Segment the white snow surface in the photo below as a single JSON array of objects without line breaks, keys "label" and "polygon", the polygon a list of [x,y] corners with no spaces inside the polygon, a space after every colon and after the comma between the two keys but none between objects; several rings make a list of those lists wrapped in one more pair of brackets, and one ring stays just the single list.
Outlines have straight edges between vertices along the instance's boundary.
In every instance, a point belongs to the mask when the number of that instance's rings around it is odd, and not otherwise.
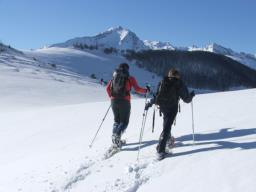
[{"label": "white snow surface", "polygon": [[154,89],[161,78],[153,73],[149,72],[142,68],[137,67],[135,64],[128,61],[123,57],[119,55],[105,54],[101,51],[97,50],[92,51],[88,50],[84,51],[68,47],[69,48],[53,47],[49,48],[39,49],[31,51],[25,51],[25,53],[31,57],[33,57],[43,61],[46,63],[55,64],[57,65],[57,68],[65,69],[67,71],[71,71],[76,74],[80,76],[85,76],[89,77],[94,73],[98,82],[101,78],[105,81],[112,79],[113,70],[118,67],[119,64],[125,62],[129,64],[130,68],[130,75],[135,76],[138,82],[141,86],[145,86],[148,82],[152,87]]},{"label": "white snow surface", "polygon": [[106,96],[106,94],[103,90],[99,89],[100,85],[94,80],[89,79],[88,77],[79,75],[61,67],[55,68],[48,63],[39,60],[34,57],[31,57],[27,55],[4,52],[0,54],[0,79],[2,83],[0,85],[1,92],[0,93],[1,100],[0,101],[1,108],[7,111],[25,109],[29,107],[47,106],[86,102],[84,101],[90,102],[93,98],[93,101],[102,101],[102,98]]},{"label": "white snow surface", "polygon": [[256,121],[255,117],[256,101],[256,89],[208,94],[197,95],[193,102],[194,109],[195,145],[193,145],[192,136],[191,104],[181,103],[181,113],[178,114],[176,124],[172,130],[177,142],[172,155],[159,162],[155,160],[156,146],[162,127],[162,117],[156,116],[155,132],[151,133],[152,125],[152,108],[149,110],[139,158],[137,162],[138,143],[145,99],[138,99],[133,96],[130,123],[123,137],[127,142],[120,153],[107,160],[102,159],[105,152],[111,144],[111,136],[113,120],[112,110],[110,110],[101,128],[92,148],[88,148],[110,104],[105,92],[104,87],[85,77],[66,71],[65,67],[71,67],[66,63],[62,65],[57,65],[57,69],[52,69],[45,60],[54,58],[49,55],[59,56],[55,61],[63,60],[61,51],[71,53],[65,59],[75,54],[82,54],[84,59],[93,58],[97,60],[106,59],[99,56],[92,56],[93,53],[82,53],[65,49],[55,50],[34,52],[39,57],[46,59],[41,61],[33,59],[32,55],[19,57],[7,54],[0,54],[0,69],[1,87],[0,98],[0,160],[0,191],[7,192],[44,192],[103,192],[141,192],[170,191],[188,192],[192,191],[203,192],[207,191],[212,192],[238,192],[242,191],[255,192],[256,169],[255,165],[256,157]]}]

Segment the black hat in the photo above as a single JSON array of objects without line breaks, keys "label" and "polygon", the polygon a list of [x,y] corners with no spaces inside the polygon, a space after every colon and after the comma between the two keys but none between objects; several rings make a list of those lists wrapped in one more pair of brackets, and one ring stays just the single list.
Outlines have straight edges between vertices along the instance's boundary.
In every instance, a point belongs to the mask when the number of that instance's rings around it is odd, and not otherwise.
[{"label": "black hat", "polygon": [[119,65],[119,69],[122,69],[129,70],[129,65],[126,63],[122,63],[120,64]]},{"label": "black hat", "polygon": [[175,77],[179,78],[180,76],[180,74],[178,70],[174,68],[170,69],[168,73],[168,77]]}]

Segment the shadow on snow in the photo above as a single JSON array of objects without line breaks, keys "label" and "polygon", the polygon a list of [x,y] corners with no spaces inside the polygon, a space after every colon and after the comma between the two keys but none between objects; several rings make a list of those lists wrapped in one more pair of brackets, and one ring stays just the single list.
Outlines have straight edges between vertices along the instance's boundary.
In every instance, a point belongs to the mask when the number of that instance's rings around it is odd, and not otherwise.
[{"label": "shadow on snow", "polygon": [[[195,138],[196,146],[205,146],[214,144],[215,146],[201,148],[199,149],[194,149],[189,151],[181,152],[173,154],[170,154],[167,156],[172,157],[184,155],[187,155],[195,153],[225,149],[234,149],[238,148],[243,150],[256,149],[256,141],[244,142],[238,142],[243,140],[247,140],[247,138],[241,138],[239,137],[248,136],[255,136],[256,139],[256,128],[242,129],[224,128],[216,132],[212,133],[200,134],[195,134]],[[188,134],[190,135],[186,135],[176,138],[177,143],[174,147],[182,147],[191,146],[192,144],[192,134]],[[129,143],[124,146],[127,146],[138,145],[134,147],[126,147],[121,150],[124,151],[135,151],[139,149],[139,143]],[[141,149],[154,145],[158,143],[158,140],[151,140],[149,141],[143,141],[141,144]],[[191,141],[191,144],[187,144],[187,141]],[[234,139],[232,140],[226,141],[226,139]]]}]

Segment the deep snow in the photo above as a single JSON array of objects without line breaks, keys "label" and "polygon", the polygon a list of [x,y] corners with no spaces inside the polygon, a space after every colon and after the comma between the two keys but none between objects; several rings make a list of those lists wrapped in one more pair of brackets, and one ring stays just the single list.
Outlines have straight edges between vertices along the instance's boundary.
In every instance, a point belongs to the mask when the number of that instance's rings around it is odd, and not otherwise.
[{"label": "deep snow", "polygon": [[[142,144],[139,163],[136,161],[143,109],[145,100],[133,96],[130,123],[124,137],[127,141],[121,152],[107,160],[102,160],[103,155],[111,143],[111,135],[113,116],[111,110],[107,117],[92,148],[89,145],[110,103],[106,95],[104,87],[87,78],[82,78],[74,72],[70,73],[64,68],[71,65],[60,65],[58,70],[39,67],[37,61],[25,57],[14,58],[7,55],[1,55],[0,75],[1,79],[0,106],[0,157],[0,192],[11,192],[17,191],[28,192],[40,191],[58,192],[66,191],[75,192],[88,191],[103,192],[134,192],[173,191],[186,192],[195,191],[202,192],[206,191],[235,192],[245,191],[252,192],[256,190],[255,179],[256,141],[256,121],[255,117],[256,101],[256,89],[208,94],[197,95],[194,100],[195,133],[196,145],[192,145],[191,112],[191,105],[181,103],[181,112],[177,117],[177,123],[173,130],[173,135],[178,139],[172,155],[159,162],[155,160],[155,149],[162,127],[162,119],[157,114],[156,119],[155,132],[151,133],[152,117],[152,108],[149,111]],[[146,80],[146,76],[142,75],[138,78]],[[44,55],[39,53],[38,57],[42,59]],[[54,57],[45,57],[45,61]]]},{"label": "deep snow", "polygon": [[[1,106],[0,117],[0,144],[1,160],[0,191],[112,191],[170,191],[170,187],[175,191],[230,191],[235,192],[246,191],[251,192],[255,191],[255,154],[256,150],[255,105],[255,90],[213,94],[197,95],[194,101],[195,117],[196,145],[192,147],[191,124],[191,110],[190,105],[182,104],[182,112],[178,115],[177,124],[172,130],[177,139],[177,146],[173,151],[173,155],[160,162],[155,162],[155,148],[161,129],[162,120],[157,115],[155,133],[151,134],[151,124],[152,110],[149,111],[148,118],[143,139],[140,156],[140,161],[136,163],[138,144],[144,101],[143,99],[134,99],[132,103],[132,111],[130,124],[124,137],[128,140],[122,151],[108,160],[102,161],[103,155],[110,143],[113,115],[109,113],[97,138],[92,149],[88,147],[109,105],[109,102],[92,102],[88,103],[58,106],[32,107],[27,106],[26,110],[11,111],[6,112],[5,108]],[[15,108],[10,101],[9,106]]]}]

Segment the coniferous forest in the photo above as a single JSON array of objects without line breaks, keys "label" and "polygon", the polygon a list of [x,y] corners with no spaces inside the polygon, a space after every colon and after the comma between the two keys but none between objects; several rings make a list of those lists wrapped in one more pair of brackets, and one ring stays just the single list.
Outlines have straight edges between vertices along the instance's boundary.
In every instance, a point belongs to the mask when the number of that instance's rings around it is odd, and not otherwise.
[{"label": "coniferous forest", "polygon": [[256,71],[228,57],[221,55],[209,52],[201,51],[182,51],[160,50],[148,50],[140,52],[127,51],[125,56],[129,61],[135,60],[136,65],[149,71],[155,73],[160,76],[165,76],[170,68],[177,68],[181,72],[182,78],[186,84],[191,87],[201,89],[207,89],[218,90],[222,91],[240,87],[255,88],[256,86]]}]

